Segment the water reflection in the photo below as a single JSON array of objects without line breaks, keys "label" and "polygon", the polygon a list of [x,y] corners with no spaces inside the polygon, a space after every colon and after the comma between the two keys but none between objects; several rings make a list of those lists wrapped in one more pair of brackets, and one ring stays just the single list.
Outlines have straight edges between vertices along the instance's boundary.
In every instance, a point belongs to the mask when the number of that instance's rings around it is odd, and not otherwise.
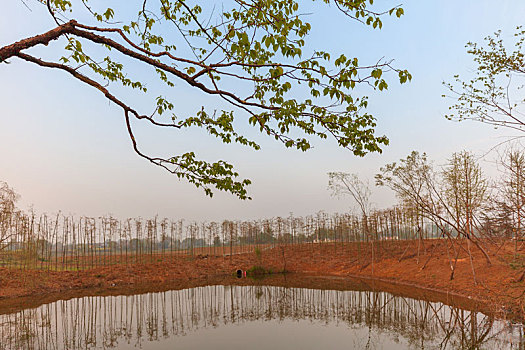
[{"label": "water reflection", "polygon": [[[344,339],[330,339],[343,348],[389,348],[397,344],[399,348],[438,349],[525,349],[523,325],[500,320],[474,311],[468,311],[438,303],[399,297],[383,292],[357,291],[342,291],[262,286],[226,286],[218,285],[181,290],[128,296],[85,297],[56,302],[10,314],[0,316],[0,349],[57,349],[160,348],[168,339],[172,348],[185,338],[212,329],[224,329],[256,323],[255,331],[264,332],[263,324],[277,323],[279,327],[293,327],[295,339],[299,341],[301,334],[296,325],[307,325],[303,334],[322,327],[336,327],[339,331],[335,337],[344,335]],[[207,345],[216,348],[212,343]]]}]

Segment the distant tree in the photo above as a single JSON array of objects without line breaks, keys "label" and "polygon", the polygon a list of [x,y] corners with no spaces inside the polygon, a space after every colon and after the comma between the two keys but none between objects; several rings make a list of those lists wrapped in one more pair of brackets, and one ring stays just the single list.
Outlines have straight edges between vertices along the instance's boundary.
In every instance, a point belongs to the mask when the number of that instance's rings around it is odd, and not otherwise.
[{"label": "distant tree", "polygon": [[368,220],[371,209],[371,205],[370,201],[371,191],[368,183],[361,180],[357,174],[341,172],[329,172],[328,175],[329,179],[328,188],[332,191],[332,195],[337,196],[350,196],[358,206],[362,216],[365,231],[364,234],[369,236]]},{"label": "distant tree", "polygon": [[436,196],[438,192],[436,174],[432,165],[428,160],[425,153],[421,154],[416,151],[412,151],[405,159],[386,165],[380,169],[380,173],[375,175],[376,185],[391,188],[405,206],[425,214],[426,217],[433,219],[435,215],[441,212],[439,196]]},{"label": "distant tree", "polygon": [[0,212],[3,215],[11,215],[14,213],[19,196],[6,182],[0,181]]},{"label": "distant tree", "polygon": [[[221,3],[178,0],[144,0],[138,5],[136,19],[130,21],[128,16],[132,6],[127,2],[119,9],[106,8],[96,9],[104,3],[85,0],[35,0],[45,5],[56,24],[55,28],[0,48],[0,65],[18,59],[43,67],[61,71],[95,89],[121,109],[133,149],[141,157],[204,190],[207,195],[212,195],[212,189],[227,191],[243,199],[249,199],[246,188],[250,180],[240,180],[232,165],[222,160],[211,162],[199,159],[192,150],[170,157],[150,156],[143,152],[133,131],[134,123],[142,121],[158,127],[178,129],[201,128],[224,143],[235,142],[256,149],[260,148],[259,144],[236,131],[235,119],[244,114],[246,121],[262,133],[290,147],[305,151],[311,148],[312,137],[325,139],[329,136],[358,156],[381,151],[381,147],[388,144],[386,136],[375,136],[375,117],[365,111],[368,104],[367,96],[354,96],[350,93],[358,84],[384,91],[388,86],[384,73],[393,72],[402,84],[412,78],[408,72],[394,67],[391,61],[382,59],[372,64],[360,64],[358,58],[316,50],[304,52],[312,25],[304,20],[303,4],[292,0],[261,1],[257,0],[232,0]],[[402,16],[403,10],[400,6],[377,12],[372,0],[324,0],[313,4],[318,7],[331,5],[343,15],[375,28],[381,28],[383,15]],[[150,112],[140,111],[112,91],[116,84],[147,93],[146,82],[133,78],[131,73],[141,66],[152,72],[158,83],[166,85],[165,94],[156,96]],[[174,113],[176,103],[185,103],[169,98],[175,85],[198,91],[210,99],[189,115],[181,116]],[[63,49],[55,48],[49,49],[57,59],[42,59],[27,51],[37,46],[50,45],[56,41],[63,43]],[[226,103],[227,109],[205,107],[218,101]]]},{"label": "distant tree", "polygon": [[129,242],[129,247],[131,251],[138,251],[142,244],[141,240],[140,240],[136,238],[131,238]]},{"label": "distant tree", "polygon": [[329,172],[328,175],[329,179],[328,188],[332,191],[332,195],[337,196],[345,196],[349,195],[357,204],[363,216],[368,216],[371,209],[371,205],[370,201],[371,191],[368,184],[360,179],[358,175],[354,173],[336,172]]},{"label": "distant tree", "polygon": [[213,240],[213,244],[215,247],[219,247],[223,244],[222,243],[219,236],[217,235],[216,235]]},{"label": "distant tree", "polygon": [[475,234],[474,230],[477,220],[476,215],[488,198],[488,181],[483,175],[480,167],[477,163],[472,153],[465,151],[454,153],[443,170],[442,174],[444,185],[444,195],[447,206],[451,212],[457,226],[468,236]]},{"label": "distant tree", "polygon": [[6,182],[0,181],[0,250],[5,248],[7,240],[14,234],[11,230],[11,223],[14,218],[16,214],[16,203],[20,197]]},{"label": "distant tree", "polygon": [[454,153],[442,173],[444,187],[443,189],[447,211],[451,213],[456,223],[456,228],[466,236],[467,246],[473,274],[475,281],[476,277],[473,262],[470,244],[476,236],[475,227],[481,228],[479,217],[477,215],[479,210],[486,202],[488,198],[487,191],[488,183],[483,174],[472,153],[465,151]]},{"label": "distant tree", "polygon": [[474,78],[465,81],[456,74],[454,83],[444,83],[451,93],[456,102],[450,109],[452,113],[446,116],[448,119],[460,121],[465,120],[474,120],[494,126],[508,128],[525,133],[525,120],[523,112],[524,95],[516,96],[523,85],[523,79],[525,75],[525,30],[519,27],[514,35],[516,39],[513,45],[513,49],[509,49],[507,45],[503,40],[499,31],[485,38],[486,48],[470,41],[466,46],[469,54],[474,55],[474,61],[477,65]]},{"label": "distant tree", "polygon": [[499,187],[504,207],[509,214],[512,225],[512,233],[515,240],[515,256],[517,256],[518,246],[518,242],[524,237],[525,205],[525,152],[520,144],[515,144],[506,148],[499,162],[503,167],[504,171],[504,175]]},{"label": "distant tree", "polygon": [[442,208],[438,195],[436,175],[432,165],[427,159],[426,154],[414,151],[405,159],[401,159],[399,163],[392,163],[385,166],[380,169],[381,173],[375,176],[376,181],[376,185],[388,187],[394,191],[401,202],[407,213],[417,223],[418,243],[418,260],[421,246],[424,247],[423,236],[423,219],[426,218],[433,222],[445,233],[444,227],[448,224],[443,221],[441,216]]}]

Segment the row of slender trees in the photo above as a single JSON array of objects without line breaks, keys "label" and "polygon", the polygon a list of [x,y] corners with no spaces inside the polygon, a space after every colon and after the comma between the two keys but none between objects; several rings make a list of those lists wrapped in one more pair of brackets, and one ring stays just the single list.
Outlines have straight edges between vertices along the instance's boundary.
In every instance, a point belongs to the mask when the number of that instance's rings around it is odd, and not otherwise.
[{"label": "row of slender trees", "polygon": [[[329,214],[322,212],[304,217],[290,216],[267,219],[244,221],[225,220],[221,222],[188,222],[157,217],[149,219],[137,218],[122,220],[109,216],[97,218],[75,217],[60,214],[53,215],[17,212],[3,222],[0,261],[3,266],[23,269],[38,268],[58,270],[69,269],[82,269],[118,263],[129,264],[158,261],[179,255],[204,255],[225,256],[254,251],[256,247],[265,249],[277,246],[301,244],[322,245],[328,243],[341,244],[355,242],[411,240],[418,238],[439,238],[442,234],[438,227],[426,221],[417,223],[418,218],[404,208],[397,207],[387,210],[375,211],[365,218],[351,214]],[[422,224],[423,230],[417,230]]]},{"label": "row of slender trees", "polygon": [[461,251],[479,249],[490,265],[490,258],[484,245],[491,243],[512,240],[516,259],[523,247],[525,203],[525,153],[522,148],[514,146],[507,149],[500,158],[501,179],[494,183],[485,177],[474,155],[466,151],[453,154],[446,165],[436,168],[424,153],[413,152],[406,158],[381,168],[375,184],[393,189],[399,199],[399,204],[393,208],[381,210],[373,209],[370,200],[371,190],[356,174],[329,173],[329,187],[336,195],[350,195],[358,205],[358,213],[330,214],[322,212],[305,217],[287,216],[256,220],[225,220],[221,222],[188,222],[155,217],[150,219],[137,218],[119,219],[111,216],[99,217],[75,217],[61,214],[51,215],[19,211],[15,206],[18,196],[6,183],[0,183],[0,265],[19,268],[70,269],[82,269],[117,263],[129,264],[156,261],[183,254],[194,255],[220,255],[224,256],[253,251],[255,246],[270,247],[283,244],[371,242],[373,255],[375,242],[403,240],[422,240],[432,238],[444,238],[453,250],[456,258]]}]

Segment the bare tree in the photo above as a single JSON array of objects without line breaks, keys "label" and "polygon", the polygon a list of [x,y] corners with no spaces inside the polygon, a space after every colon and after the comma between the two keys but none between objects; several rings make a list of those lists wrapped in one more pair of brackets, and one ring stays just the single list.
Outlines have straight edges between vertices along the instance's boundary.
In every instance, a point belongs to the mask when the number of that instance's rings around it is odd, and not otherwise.
[{"label": "bare tree", "polygon": [[370,201],[371,191],[368,183],[361,180],[358,175],[354,173],[334,172],[328,172],[329,180],[328,188],[332,191],[332,195],[337,196],[343,196],[350,195],[355,201],[359,207],[361,213],[365,218],[368,217],[371,210],[371,205]]},{"label": "bare tree", "polygon": [[13,236],[11,221],[12,221],[16,213],[16,203],[19,198],[19,196],[6,182],[0,181],[0,250],[7,248],[6,242],[9,238]]},{"label": "bare tree", "polygon": [[[405,159],[401,159],[399,164],[394,162],[380,169],[381,173],[376,175],[376,185],[388,187],[394,191],[403,203],[407,203],[412,208],[417,208],[421,215],[435,224],[448,239],[452,246],[456,257],[453,264],[449,256],[452,280],[455,269],[455,265],[460,249],[465,249],[460,245],[455,245],[452,230],[457,232],[458,237],[465,237],[470,245],[471,241],[482,253],[488,264],[492,264],[490,258],[486,251],[478,241],[473,238],[472,230],[468,231],[467,227],[472,227],[473,217],[469,216],[469,225],[459,225],[455,214],[454,205],[450,205],[450,197],[447,193],[447,186],[440,182],[438,175],[424,153],[414,151]],[[474,214],[475,200],[471,198],[465,201],[470,206],[469,213]],[[470,186],[466,189],[458,187],[458,193],[474,192]],[[472,186],[475,181],[469,178],[467,182]],[[469,162],[467,170],[472,170]]]},{"label": "bare tree", "polygon": [[488,198],[488,183],[482,173],[481,169],[470,152],[464,151],[453,154],[447,165],[442,172],[445,199],[448,207],[452,213],[457,226],[460,227],[467,237],[475,234],[476,214]]},{"label": "bare tree", "polygon": [[456,223],[456,227],[467,237],[467,246],[473,275],[476,280],[475,273],[472,257],[470,244],[476,234],[475,230],[477,219],[477,214],[479,210],[488,198],[487,191],[488,183],[483,174],[472,153],[465,151],[454,153],[446,167],[442,170],[443,184],[443,190],[446,203],[449,212],[451,212]]},{"label": "bare tree", "polygon": [[517,256],[518,247],[518,243],[523,237],[523,223],[525,212],[525,152],[520,144],[515,144],[506,148],[499,162],[503,166],[504,176],[500,185],[500,190],[504,204],[509,214],[512,225],[512,234],[515,241],[515,256]]},{"label": "bare tree", "polygon": [[343,196],[350,195],[358,205],[360,209],[362,217],[364,236],[371,240],[372,266],[372,275],[374,272],[374,260],[375,256],[374,251],[374,240],[368,224],[371,209],[371,205],[370,201],[371,191],[368,183],[361,180],[358,175],[354,173],[334,172],[328,172],[329,180],[328,188],[332,191],[332,195],[339,196]]}]

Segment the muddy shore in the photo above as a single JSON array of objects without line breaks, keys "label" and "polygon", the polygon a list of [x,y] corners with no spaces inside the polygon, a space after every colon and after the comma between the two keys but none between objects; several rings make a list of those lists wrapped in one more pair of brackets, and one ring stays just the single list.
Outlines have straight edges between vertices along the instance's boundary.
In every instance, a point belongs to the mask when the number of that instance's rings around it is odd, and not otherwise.
[{"label": "muddy shore", "polygon": [[[264,251],[224,256],[198,255],[192,256],[167,256],[159,261],[139,264],[106,266],[82,271],[56,271],[0,269],[0,313],[6,313],[62,299],[91,295],[107,295],[134,294],[187,288],[213,284],[252,284],[256,283],[282,285],[296,287],[330,289],[381,290],[406,297],[421,298],[494,314],[503,317],[521,320],[525,319],[525,282],[518,279],[522,271],[506,259],[505,247],[498,247],[498,251],[490,250],[491,265],[477,250],[473,252],[472,261],[464,254],[460,255],[456,265],[454,280],[450,280],[451,269],[445,242],[437,241],[428,241],[422,246],[414,242],[399,244],[393,242],[374,246],[374,263],[371,258],[372,245],[342,244],[311,244],[288,246],[278,246]],[[276,277],[260,281],[249,279],[238,279],[233,276],[236,269],[248,270],[255,266],[261,266],[275,273],[287,271],[286,277]],[[476,277],[474,281],[472,266]]]}]

